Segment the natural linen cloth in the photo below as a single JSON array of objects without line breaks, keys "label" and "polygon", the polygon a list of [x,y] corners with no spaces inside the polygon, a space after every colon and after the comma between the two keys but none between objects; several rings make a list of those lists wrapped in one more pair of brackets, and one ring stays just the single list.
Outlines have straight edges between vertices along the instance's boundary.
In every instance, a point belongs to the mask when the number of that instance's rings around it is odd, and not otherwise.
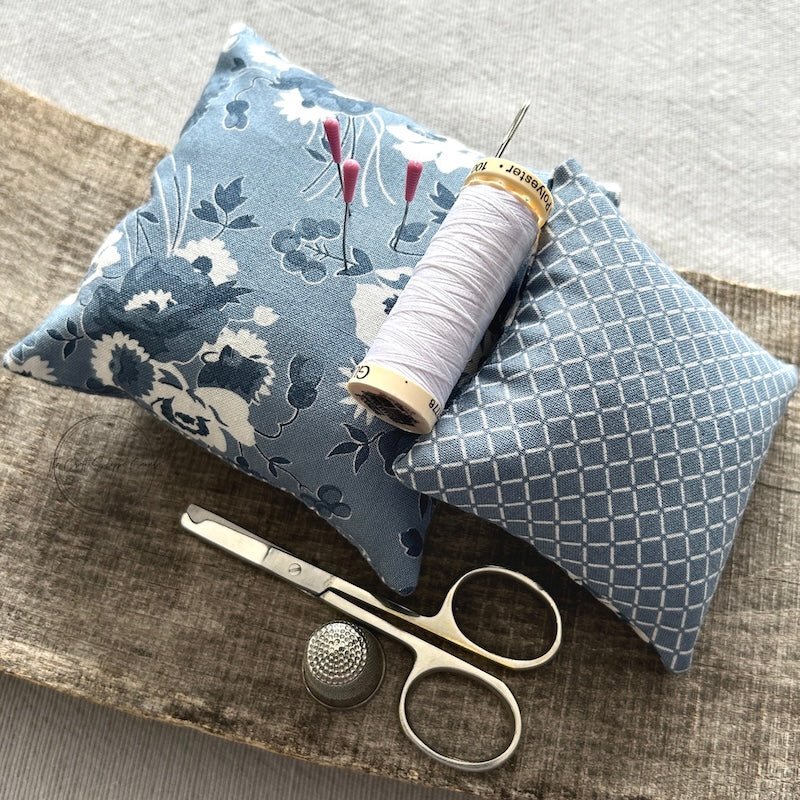
[{"label": "natural linen cloth", "polygon": [[[424,573],[413,605],[430,612],[453,580],[470,567],[494,562],[520,569],[546,586],[563,612],[565,636],[561,653],[551,665],[529,673],[501,674],[520,700],[526,730],[519,752],[505,768],[485,775],[458,774],[426,758],[409,744],[397,725],[397,698],[410,661],[404,649],[385,639],[388,666],[385,684],[372,703],[348,714],[333,714],[309,700],[299,675],[305,638],[331,615],[322,604],[194,540],[178,530],[178,516],[189,502],[197,502],[374,591],[380,584],[347,543],[329,535],[326,525],[292,498],[246,477],[176,436],[123,399],[88,397],[2,373],[0,377],[2,528],[0,535],[0,667],[13,674],[130,712],[191,726],[297,757],[499,798],[642,798],[792,798],[800,781],[797,755],[800,712],[800,638],[795,617],[800,601],[800,397],[793,398],[763,468],[698,648],[692,672],[676,680],[667,675],[656,657],[604,608],[525,544],[471,516],[443,507],[433,521]],[[0,158],[0,272],[4,294],[0,312],[1,345],[6,348],[74,284],[101,238],[119,216],[147,196],[147,177],[165,149],[85,121],[0,83],[6,135]],[[796,365],[800,362],[800,296],[767,292],[684,271],[683,275],[773,354]],[[430,698],[438,711],[431,735],[470,735],[468,707],[444,686]],[[512,614],[513,600],[505,591],[485,589],[472,613],[486,625]]]}]

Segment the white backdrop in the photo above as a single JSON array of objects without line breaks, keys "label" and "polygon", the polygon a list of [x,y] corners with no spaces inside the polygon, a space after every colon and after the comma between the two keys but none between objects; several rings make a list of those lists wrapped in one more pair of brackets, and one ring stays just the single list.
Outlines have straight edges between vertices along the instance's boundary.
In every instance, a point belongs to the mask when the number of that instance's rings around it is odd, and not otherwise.
[{"label": "white backdrop", "polygon": [[115,2],[2,0],[2,76],[97,121],[164,144],[172,144],[212,70],[231,21],[246,21],[287,57],[322,74],[347,91],[383,103],[481,150],[495,147],[519,105],[530,97],[533,109],[509,152],[517,161],[547,168],[574,154],[594,176],[621,183],[627,220],[672,266],[700,268],[730,278],[800,290],[800,234],[796,196],[799,173],[800,4],[745,0],[644,3],[639,0],[541,0],[533,3],[512,2],[321,0],[252,3],[197,0]]},{"label": "white backdrop", "polygon": [[[797,210],[800,101],[800,5],[766,0],[710,0],[705,3],[543,0],[536,3],[336,0],[254,3],[193,0],[117,2],[3,0],[0,16],[0,76],[101,123],[168,145],[172,144],[212,70],[230,22],[246,21],[287,57],[322,74],[348,92],[378,101],[479,149],[494,149],[519,105],[530,98],[532,110],[508,152],[518,161],[546,169],[574,154],[595,177],[620,183],[627,220],[660,255],[676,267],[688,267],[743,281],[800,292],[800,224]],[[360,798],[444,798],[450,795],[304,765],[187,731],[129,718],[5,678],[0,681],[0,794],[4,798],[110,798]]]}]

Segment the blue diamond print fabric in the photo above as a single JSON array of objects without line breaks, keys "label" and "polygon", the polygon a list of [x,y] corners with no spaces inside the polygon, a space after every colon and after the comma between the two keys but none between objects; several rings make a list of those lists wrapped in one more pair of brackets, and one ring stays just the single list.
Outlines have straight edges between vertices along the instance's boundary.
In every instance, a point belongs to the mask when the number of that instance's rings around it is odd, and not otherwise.
[{"label": "blue diamond print fabric", "polygon": [[776,425],[797,382],[796,369],[777,360],[736,328],[726,316],[672,271],[633,232],[614,205],[575,161],[568,161],[553,173],[554,211],[545,229],[514,319],[504,331],[495,351],[452,401],[431,435],[421,438],[395,465],[396,474],[411,487],[490,520],[529,542],[624,619],[655,648],[669,671],[688,670],[698,634]]}]

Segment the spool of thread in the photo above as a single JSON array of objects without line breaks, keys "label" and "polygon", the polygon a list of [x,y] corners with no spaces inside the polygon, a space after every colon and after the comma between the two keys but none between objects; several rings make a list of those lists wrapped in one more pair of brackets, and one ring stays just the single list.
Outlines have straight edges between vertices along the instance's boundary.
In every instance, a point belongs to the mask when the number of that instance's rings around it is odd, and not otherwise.
[{"label": "spool of thread", "polygon": [[354,371],[346,387],[353,397],[378,417],[407,432],[426,433],[433,429],[458,379],[509,288],[519,268],[534,247],[552,208],[552,195],[535,174],[505,158],[487,158],[474,165],[448,215],[433,238],[363,360]]}]

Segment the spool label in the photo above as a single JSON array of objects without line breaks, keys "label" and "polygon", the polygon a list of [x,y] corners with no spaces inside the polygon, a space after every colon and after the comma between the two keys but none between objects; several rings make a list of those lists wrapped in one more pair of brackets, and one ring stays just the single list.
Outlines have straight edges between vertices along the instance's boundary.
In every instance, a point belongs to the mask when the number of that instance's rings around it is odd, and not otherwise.
[{"label": "spool label", "polygon": [[536,217],[540,228],[548,218],[553,206],[553,198],[546,185],[533,173],[521,166],[504,158],[489,158],[477,162],[465,180],[464,186],[477,181],[492,184],[509,191],[531,209]]}]

